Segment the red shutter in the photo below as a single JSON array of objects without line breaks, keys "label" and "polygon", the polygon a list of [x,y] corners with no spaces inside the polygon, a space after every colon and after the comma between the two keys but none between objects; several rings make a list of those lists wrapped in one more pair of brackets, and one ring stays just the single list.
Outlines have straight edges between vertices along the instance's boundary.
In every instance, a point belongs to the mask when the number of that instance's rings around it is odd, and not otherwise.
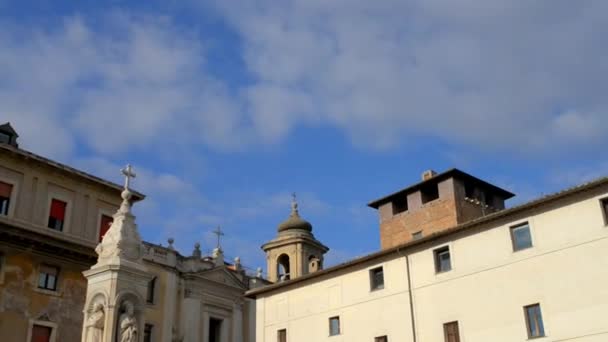
[{"label": "red shutter", "polygon": [[0,182],[0,197],[10,198],[13,186],[10,184],[2,182]]},{"label": "red shutter", "polygon": [[102,215],[100,221],[99,240],[100,242],[109,229],[114,219],[110,216],[104,215]]},{"label": "red shutter", "polygon": [[49,342],[52,330],[52,328],[44,326],[36,325],[34,325],[32,329],[32,337],[31,342]]},{"label": "red shutter", "polygon": [[58,220],[63,221],[64,221],[66,206],[67,204],[64,202],[59,200],[53,199],[51,203],[51,205],[50,216]]}]

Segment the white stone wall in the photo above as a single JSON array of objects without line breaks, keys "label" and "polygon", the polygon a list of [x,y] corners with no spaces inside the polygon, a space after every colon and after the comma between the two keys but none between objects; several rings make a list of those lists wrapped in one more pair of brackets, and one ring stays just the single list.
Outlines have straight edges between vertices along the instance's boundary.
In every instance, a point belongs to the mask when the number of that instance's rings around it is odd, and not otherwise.
[{"label": "white stone wall", "polygon": [[[537,341],[608,341],[608,233],[598,200],[608,195],[607,191],[601,194],[574,197],[528,212],[526,216],[514,216],[481,229],[475,229],[432,242],[407,252],[410,265],[414,314],[418,342],[444,342],[443,323],[459,321],[461,342],[505,342],[524,341],[528,339],[523,309],[525,305],[540,303],[546,336]],[[287,329],[288,342],[317,341],[373,342],[375,336],[388,335],[389,341],[413,341],[405,253],[377,263],[357,266],[298,284],[284,290],[262,295],[257,299],[257,342],[273,342],[277,340],[277,329]],[[513,253],[509,226],[529,221],[534,247]],[[440,274],[435,273],[433,248],[450,245],[453,270]],[[378,265],[384,265],[385,290],[370,292],[368,270]],[[328,318],[340,315],[342,332],[340,336],[329,337]]]}]

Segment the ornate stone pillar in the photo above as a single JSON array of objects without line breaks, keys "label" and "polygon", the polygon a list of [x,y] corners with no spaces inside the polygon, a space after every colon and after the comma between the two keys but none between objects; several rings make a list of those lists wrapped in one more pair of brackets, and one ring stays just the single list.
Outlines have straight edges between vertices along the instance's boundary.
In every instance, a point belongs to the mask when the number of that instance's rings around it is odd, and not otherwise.
[{"label": "ornate stone pillar", "polygon": [[[205,338],[204,331],[205,331],[204,326],[202,330],[201,327],[201,304],[200,299],[196,298],[190,298],[186,297],[183,302],[182,309],[182,323],[183,321],[182,330],[184,333],[184,342],[200,342],[205,340],[201,338],[201,330],[203,331],[203,338]],[[204,316],[203,319],[204,322]]]}]

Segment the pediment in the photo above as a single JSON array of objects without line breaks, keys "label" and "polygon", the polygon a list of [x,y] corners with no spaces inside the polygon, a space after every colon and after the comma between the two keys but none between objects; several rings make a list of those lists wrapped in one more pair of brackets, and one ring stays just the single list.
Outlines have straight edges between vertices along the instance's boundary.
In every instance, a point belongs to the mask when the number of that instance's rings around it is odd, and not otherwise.
[{"label": "pediment", "polygon": [[223,284],[231,287],[236,288],[243,290],[247,289],[245,285],[240,279],[224,266],[223,266],[195,273],[197,277],[203,278],[219,284]]}]

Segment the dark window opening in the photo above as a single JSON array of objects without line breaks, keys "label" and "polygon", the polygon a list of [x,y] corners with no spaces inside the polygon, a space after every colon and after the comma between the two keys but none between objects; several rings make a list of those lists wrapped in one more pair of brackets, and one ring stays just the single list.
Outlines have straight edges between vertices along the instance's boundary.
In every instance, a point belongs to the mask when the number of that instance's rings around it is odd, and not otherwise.
[{"label": "dark window opening", "polygon": [[510,228],[513,250],[517,251],[529,248],[533,246],[532,243],[529,224],[525,222],[524,224],[518,225]]},{"label": "dark window opening", "polygon": [[154,277],[153,279],[148,282],[147,295],[146,301],[148,304],[152,304],[154,303],[155,293],[155,289],[157,278],[158,277]]},{"label": "dark window opening", "polygon": [[392,203],[393,212],[393,216],[394,215],[404,212],[408,210],[407,196],[404,196],[400,198],[395,198]]},{"label": "dark window opening", "polygon": [[456,322],[445,323],[444,326],[444,334],[445,342],[460,342],[458,321],[454,321]]},{"label": "dark window opening", "polygon": [[439,194],[438,185],[436,184],[429,184],[427,185],[426,185],[420,189],[421,194],[422,204],[424,204],[430,202],[439,198]]},{"label": "dark window opening", "polygon": [[540,304],[535,304],[524,307],[526,323],[528,335],[529,338],[536,338],[545,336],[544,328],[541,311]]},{"label": "dark window opening", "polygon": [[10,199],[13,187],[13,185],[7,183],[1,182],[0,183],[0,215],[8,215],[10,203]]},{"label": "dark window opening", "polygon": [[449,248],[450,247],[446,246],[435,250],[434,249],[435,268],[437,273],[449,271],[451,270],[451,258]]},{"label": "dark window opening", "polygon": [[0,132],[0,143],[10,144],[11,142],[11,135],[7,134],[3,132]]},{"label": "dark window opening", "polygon": [[67,203],[56,199],[52,199],[51,204],[50,212],[48,222],[48,227],[55,230],[62,231],[64,226],[65,218]]},{"label": "dark window opening", "polygon": [[608,198],[605,198],[601,200],[601,204],[603,212],[604,217],[604,221],[605,225],[608,225]]},{"label": "dark window opening", "polygon": [[209,337],[208,341],[211,342],[220,342],[221,340],[221,333],[222,319],[210,318],[209,323]]},{"label": "dark window opening", "polygon": [[384,336],[375,337],[374,342],[388,342],[388,338],[386,335]]},{"label": "dark window opening", "polygon": [[34,324],[32,328],[32,331],[31,342],[49,342],[51,337],[52,332],[52,328],[51,327]]},{"label": "dark window opening", "polygon": [[286,329],[282,329],[277,331],[277,342],[287,342],[287,334]]},{"label": "dark window opening", "polygon": [[111,216],[102,214],[101,217],[100,221],[99,236],[99,242],[101,242],[103,238],[111,226],[113,222],[113,217]]},{"label": "dark window opening", "polygon": [[383,289],[384,287],[384,282],[383,267],[378,267],[373,269],[372,268],[369,272],[370,276],[370,287],[372,291],[377,290]]},{"label": "dark window opening", "polygon": [[144,329],[144,336],[143,341],[146,342],[152,342],[153,325],[151,324],[145,324]]},{"label": "dark window opening", "polygon": [[328,335],[333,336],[340,335],[340,320],[339,316],[334,316],[336,317],[331,317],[329,320],[329,326],[330,334]]},{"label": "dark window opening", "polygon": [[412,239],[415,240],[419,239],[423,237],[423,231],[421,231],[423,230],[412,233]]},{"label": "dark window opening", "polygon": [[283,281],[291,279],[290,278],[290,263],[289,256],[285,254],[282,254],[277,260],[277,277],[279,281]]},{"label": "dark window opening", "polygon": [[472,199],[476,198],[475,190],[475,186],[468,182],[465,182],[464,186],[465,190],[465,197],[468,198]]},{"label": "dark window opening", "polygon": [[38,288],[47,290],[56,291],[57,287],[57,282],[59,270],[57,267],[45,265],[41,265],[39,271]]}]

